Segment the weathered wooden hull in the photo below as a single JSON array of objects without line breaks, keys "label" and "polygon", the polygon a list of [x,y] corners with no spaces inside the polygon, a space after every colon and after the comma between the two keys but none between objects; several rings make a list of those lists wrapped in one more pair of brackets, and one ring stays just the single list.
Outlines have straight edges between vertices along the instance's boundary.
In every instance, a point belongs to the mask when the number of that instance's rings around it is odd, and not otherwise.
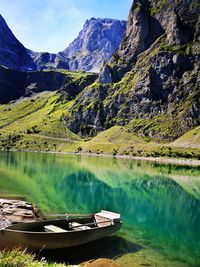
[{"label": "weathered wooden hull", "polygon": [[[121,222],[116,223],[112,225],[104,227],[95,227],[90,229],[78,231],[71,231],[63,233],[50,233],[42,231],[41,230],[45,225],[52,224],[62,227],[67,223],[66,220],[53,220],[55,221],[50,221],[29,223],[25,223],[14,225],[0,231],[0,249],[13,246],[20,245],[34,250],[47,249],[57,249],[71,247],[81,245],[101,238],[111,234],[115,232],[121,228]],[[82,223],[89,222],[89,220],[83,219]],[[32,231],[29,230],[32,229]]]}]

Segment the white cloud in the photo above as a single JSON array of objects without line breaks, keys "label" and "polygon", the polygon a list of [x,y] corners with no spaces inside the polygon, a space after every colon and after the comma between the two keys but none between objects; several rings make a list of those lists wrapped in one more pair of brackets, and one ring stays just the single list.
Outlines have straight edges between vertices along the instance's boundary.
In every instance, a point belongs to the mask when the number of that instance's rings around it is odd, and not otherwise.
[{"label": "white cloud", "polygon": [[69,16],[73,18],[79,18],[81,16],[82,18],[83,15],[81,11],[82,10],[80,10],[76,7],[75,6],[71,6],[68,11],[69,12]]}]

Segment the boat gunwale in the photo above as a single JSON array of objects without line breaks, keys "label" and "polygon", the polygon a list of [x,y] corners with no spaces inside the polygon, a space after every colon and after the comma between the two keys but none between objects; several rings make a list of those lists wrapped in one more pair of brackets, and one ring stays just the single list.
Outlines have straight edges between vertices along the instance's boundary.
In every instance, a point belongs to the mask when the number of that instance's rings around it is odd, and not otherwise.
[{"label": "boat gunwale", "polygon": [[[45,235],[60,234],[65,235],[75,233],[80,233],[82,232],[94,230],[101,229],[111,228],[119,224],[122,225],[122,221],[118,221],[113,224],[105,226],[100,226],[102,227],[96,226],[89,229],[79,230],[77,231],[75,230],[63,232],[47,232],[43,231],[41,232],[31,231],[27,231],[15,229],[10,229],[9,227],[15,226],[13,225],[12,225],[2,229],[0,229],[0,231],[3,236],[4,233],[2,232],[11,232],[27,234],[38,234]],[[27,223],[20,223],[16,225],[23,224],[29,224]],[[31,222],[34,223],[38,223],[36,222]]]}]

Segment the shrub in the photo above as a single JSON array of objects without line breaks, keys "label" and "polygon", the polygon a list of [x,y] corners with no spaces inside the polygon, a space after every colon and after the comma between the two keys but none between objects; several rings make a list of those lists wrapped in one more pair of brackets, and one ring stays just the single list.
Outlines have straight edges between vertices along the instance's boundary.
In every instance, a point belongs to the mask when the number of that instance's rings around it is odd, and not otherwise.
[{"label": "shrub", "polygon": [[119,150],[114,148],[112,153],[114,157],[115,156],[116,156],[118,152],[118,151]]},{"label": "shrub", "polygon": [[77,147],[76,151],[75,152],[75,153],[79,153],[83,150],[81,146]]},{"label": "shrub", "polygon": [[66,267],[66,265],[64,264],[48,263],[43,257],[40,261],[36,260],[35,259],[35,255],[33,254],[27,253],[26,249],[19,248],[15,248],[12,250],[5,250],[0,252],[0,266],[4,267]]}]

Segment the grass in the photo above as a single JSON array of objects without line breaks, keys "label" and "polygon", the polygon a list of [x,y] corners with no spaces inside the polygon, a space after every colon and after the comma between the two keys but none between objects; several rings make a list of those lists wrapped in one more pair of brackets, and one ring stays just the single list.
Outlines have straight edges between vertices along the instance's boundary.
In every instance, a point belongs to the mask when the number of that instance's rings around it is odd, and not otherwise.
[{"label": "grass", "polygon": [[[125,156],[154,157],[182,158],[187,158],[200,159],[200,147],[196,146],[190,147],[185,147],[180,144],[182,143],[158,143],[154,141],[148,140],[148,138],[143,138],[139,136],[135,133],[131,132],[129,126],[115,126],[100,133],[92,139],[85,142],[78,144],[82,147],[81,152],[100,154],[109,154],[115,156],[121,155]],[[196,144],[198,144],[198,139]]]},{"label": "grass", "polygon": [[[130,156],[161,157],[191,158],[200,159],[200,128],[198,127],[184,135],[176,141],[169,143],[176,138],[177,131],[171,132],[171,129],[176,129],[179,120],[173,120],[165,114],[159,115],[151,119],[135,119],[125,126],[114,126],[106,130],[101,132],[92,138],[83,139],[69,130],[66,126],[63,117],[69,116],[71,107],[73,106],[74,100],[67,101],[61,98],[57,92],[44,92],[35,95],[29,98],[23,98],[5,105],[0,105],[0,147],[4,150],[36,151],[57,152],[84,153],[107,154],[115,156],[121,155]],[[166,136],[165,141],[163,144],[163,136]]]},{"label": "grass", "polygon": [[26,98],[1,106],[0,113],[0,146],[4,149],[30,150],[51,151],[74,151],[76,148],[76,143],[80,142],[81,138],[73,133],[67,128],[62,120],[63,115],[67,113],[67,109],[71,106],[71,102],[60,101],[60,96],[55,92],[44,92],[36,95],[30,98]]},{"label": "grass", "polygon": [[2,109],[0,109],[0,125],[2,133],[11,133],[15,132],[19,134],[32,134],[36,133],[42,135],[52,136],[53,137],[66,138],[74,140],[80,140],[80,138],[71,132],[66,128],[62,122],[62,116],[67,113],[67,107],[70,106],[70,102],[64,103],[59,102],[59,96],[55,92],[51,93],[47,92],[45,93],[41,93],[31,98],[25,98],[16,102],[10,104],[4,105]]},{"label": "grass", "polygon": [[166,43],[162,43],[160,47],[160,50],[166,52],[172,52],[178,54],[184,54],[186,55],[191,54],[192,50],[192,44],[189,43],[189,44],[184,45],[170,46]]},{"label": "grass", "polygon": [[53,263],[49,263],[44,259],[42,259],[39,261],[35,259],[36,255],[28,253],[26,250],[22,250],[21,248],[16,248],[12,250],[5,250],[0,252],[0,266],[3,267],[65,267],[68,265],[62,264]]},{"label": "grass", "polygon": [[153,3],[155,4],[150,8],[150,14],[153,16],[155,16],[163,7],[166,2],[166,0],[159,0],[161,1],[157,1],[157,3]]},{"label": "grass", "polygon": [[119,126],[114,126],[109,129],[99,133],[97,136],[92,139],[92,142],[98,143],[99,142],[112,143],[116,144],[117,143],[125,143],[130,144],[135,142],[140,143],[144,143],[144,141],[136,135],[133,134],[128,132],[128,128],[127,127]]},{"label": "grass", "polygon": [[173,146],[178,146],[186,148],[200,148],[200,126],[195,128],[194,129],[189,131],[185,134],[172,143]]}]

